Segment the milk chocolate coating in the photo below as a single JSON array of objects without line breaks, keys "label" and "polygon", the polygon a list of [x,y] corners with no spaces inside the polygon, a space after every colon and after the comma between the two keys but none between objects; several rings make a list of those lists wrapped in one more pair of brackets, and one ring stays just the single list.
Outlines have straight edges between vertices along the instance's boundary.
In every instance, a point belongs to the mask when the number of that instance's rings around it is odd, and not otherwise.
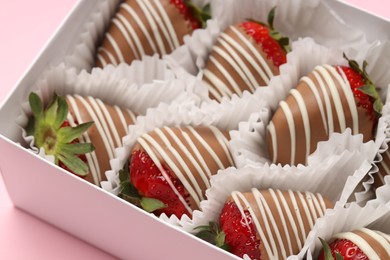
[{"label": "milk chocolate coating", "polygon": [[317,193],[273,190],[274,189],[262,190],[252,189],[252,191],[243,193],[234,191],[227,201],[235,203],[242,213],[243,221],[246,219],[245,211],[248,211],[252,219],[251,222],[256,230],[257,237],[260,241],[259,249],[262,260],[275,259],[285,259],[290,255],[297,254],[303,246],[308,234],[313,227],[316,219],[322,216],[327,208],[333,207],[332,203]]},{"label": "milk chocolate coating", "polygon": [[266,86],[272,76],[279,75],[279,70],[267,56],[264,52],[261,45],[255,42],[252,36],[249,35],[237,24],[226,29],[219,37],[211,52],[208,60],[204,69],[204,76],[203,80],[210,90],[210,97],[219,101],[224,96],[231,97],[232,93],[241,96],[243,91],[246,90],[253,93],[258,86]]},{"label": "milk chocolate coating", "polygon": [[330,243],[337,239],[345,239],[351,241],[361,249],[365,255],[367,255],[369,259],[390,259],[390,235],[386,234],[382,232],[365,228],[361,228],[356,230],[341,233],[337,234],[331,239]]},{"label": "milk chocolate coating", "polygon": [[[229,138],[228,132],[220,130],[212,126],[206,127],[200,127],[183,126],[179,127],[165,127],[156,129],[138,138],[137,144],[133,147],[133,151],[145,151],[152,158],[156,165],[158,164],[167,166],[173,176],[180,180],[190,195],[190,203],[189,207],[194,210],[199,208],[199,202],[205,199],[205,191],[210,185],[209,181],[210,177],[218,172],[218,170],[233,166],[233,163],[227,143]],[[202,194],[191,194],[190,189],[196,190],[200,189]],[[157,160],[154,160],[152,155],[156,156]],[[191,181],[190,177],[194,178],[195,182]],[[157,143],[151,143],[152,139]],[[184,167],[188,167],[187,171]]]},{"label": "milk chocolate coating", "polygon": [[318,142],[328,140],[331,133],[336,132],[342,132],[347,128],[351,128],[353,134],[363,134],[363,141],[366,142],[373,139],[373,128],[374,124],[371,120],[366,110],[362,106],[357,106],[348,82],[342,76],[337,68],[327,65],[319,66],[306,77],[301,79],[296,89],[291,90],[285,101],[280,102],[279,106],[272,119],[267,129],[267,137],[268,149],[270,156],[274,163],[289,164],[295,165],[300,164],[306,164],[307,156],[315,151]]},{"label": "milk chocolate coating", "polygon": [[95,147],[95,151],[86,154],[90,172],[85,178],[86,180],[99,186],[100,186],[100,182],[106,180],[105,172],[111,168],[109,162],[114,156],[114,149],[122,146],[122,137],[128,133],[127,126],[134,123],[135,117],[133,113],[129,110],[105,104],[101,100],[90,97],[83,97],[76,95],[72,96],[67,94],[66,99],[69,108],[68,119],[72,126],[83,123],[93,121],[94,123],[81,138],[80,142],[89,142]]},{"label": "milk chocolate coating", "polygon": [[116,14],[113,18],[100,47],[97,50],[96,66],[103,67],[108,64],[112,64],[116,65],[122,62],[129,64],[134,60],[139,60],[146,55],[152,55],[156,53],[161,56],[169,53],[183,44],[183,37],[192,33],[192,28],[190,24],[179,11],[177,7],[168,0],[127,0],[120,4]]}]

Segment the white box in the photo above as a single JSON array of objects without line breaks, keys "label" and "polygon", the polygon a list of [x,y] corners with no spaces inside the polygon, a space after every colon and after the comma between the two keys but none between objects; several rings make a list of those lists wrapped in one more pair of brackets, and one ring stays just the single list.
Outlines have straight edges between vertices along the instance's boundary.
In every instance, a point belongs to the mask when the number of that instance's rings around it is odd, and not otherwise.
[{"label": "white box", "polygon": [[[7,190],[15,206],[122,259],[240,259],[227,253],[169,225],[112,195],[49,163],[17,144],[23,142],[20,129],[15,123],[15,119],[20,112],[20,104],[26,101],[30,88],[48,64],[59,61],[68,53],[74,45],[78,37],[68,37],[72,35],[79,35],[82,29],[80,25],[85,21],[96,3],[95,1],[81,0],[32,66],[22,78],[2,105],[0,111],[0,167]],[[366,31],[369,40],[390,40],[390,22],[357,9],[335,0],[324,1],[349,24]]]}]

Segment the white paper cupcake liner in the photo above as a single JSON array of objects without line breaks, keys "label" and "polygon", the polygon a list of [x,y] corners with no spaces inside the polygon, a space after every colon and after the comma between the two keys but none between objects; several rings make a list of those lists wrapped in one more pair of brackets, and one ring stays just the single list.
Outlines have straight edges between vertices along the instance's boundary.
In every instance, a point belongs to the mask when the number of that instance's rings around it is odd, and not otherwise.
[{"label": "white paper cupcake liner", "polygon": [[[341,232],[353,231],[353,230],[365,227],[374,230],[381,231],[390,235],[390,205],[389,201],[390,197],[390,186],[380,188],[380,191],[384,197],[369,202],[366,206],[362,207],[354,203],[352,203],[349,207],[345,208],[337,206],[333,209],[326,212],[324,217],[318,220],[312,231],[310,232],[303,248],[298,255],[289,257],[288,259],[302,259],[306,254],[307,260],[316,259],[322,248],[319,237],[327,241],[334,235]],[[383,201],[385,197],[388,201]]]},{"label": "white paper cupcake liner", "polygon": [[[172,72],[166,67],[166,63],[156,57],[146,57],[141,61],[134,62],[131,66],[123,64],[115,68],[110,65],[103,69],[95,69],[90,73],[84,71],[79,74],[75,68],[67,68],[63,63],[59,66],[50,68],[46,70],[30,91],[35,91],[41,98],[46,105],[55,93],[59,95],[75,94],[83,96],[90,96],[100,99],[105,103],[129,109],[137,115],[141,115],[146,114],[147,109],[156,107],[160,104],[165,103],[169,103],[175,100],[184,100],[191,99],[200,101],[198,95],[202,95],[200,88],[196,88],[197,93],[194,92],[194,84],[196,84],[196,78],[187,78],[186,82],[175,78]],[[24,128],[27,126],[28,120],[31,115],[31,109],[27,101],[22,106],[22,114],[16,119],[16,123],[21,127],[23,137],[28,147],[41,156],[52,162],[53,162],[53,156],[46,156],[42,149],[39,151],[34,145],[34,136],[28,136]]]},{"label": "white paper cupcake liner", "polygon": [[[111,161],[112,170],[106,172],[107,181],[101,183],[103,189],[116,195],[119,193],[119,178],[118,173],[128,159],[132,149],[138,137],[157,128],[165,126],[177,126],[181,125],[204,126],[212,125],[223,130],[229,131],[233,129],[237,129],[239,122],[246,120],[253,111],[261,111],[265,102],[253,95],[246,94],[241,98],[236,97],[229,101],[225,100],[221,103],[213,102],[204,102],[198,107],[193,100],[186,100],[176,101],[168,105],[164,104],[155,109],[148,110],[146,116],[141,116],[137,118],[137,123],[129,127],[129,134],[123,138],[124,143],[124,147],[116,149],[116,158]],[[177,224],[178,219],[174,216],[169,218],[163,214],[161,218],[168,221],[172,224]]]}]

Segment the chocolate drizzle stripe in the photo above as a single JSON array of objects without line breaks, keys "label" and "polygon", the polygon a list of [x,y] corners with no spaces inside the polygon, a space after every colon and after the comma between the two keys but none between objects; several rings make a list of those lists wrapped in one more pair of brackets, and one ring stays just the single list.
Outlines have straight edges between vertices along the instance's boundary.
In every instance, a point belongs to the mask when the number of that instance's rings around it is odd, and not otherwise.
[{"label": "chocolate drizzle stripe", "polygon": [[326,69],[323,67],[318,66],[316,69],[323,76],[328,88],[330,91],[331,95],[338,119],[341,131],[344,131],[346,128],[345,116],[339,91],[338,90],[336,85],[332,78],[328,69],[329,68]]},{"label": "chocolate drizzle stripe", "polygon": [[117,43],[113,38],[109,32],[107,32],[106,35],[106,37],[109,42],[113,48],[117,57],[118,57],[118,62],[116,63],[121,63],[125,61],[121,51]]},{"label": "chocolate drizzle stripe", "polygon": [[[299,240],[299,235],[298,228],[294,221],[294,218],[290,210],[286,210],[283,212],[287,215],[289,222],[289,226],[292,228],[293,232],[292,236],[294,236],[295,240],[296,241],[299,248],[302,248],[302,243],[300,238]],[[282,203],[284,208],[287,209],[289,208],[288,204],[283,194],[280,190],[276,190],[276,193],[277,191],[279,201]],[[290,254],[292,254],[292,248],[290,248],[291,244],[290,242],[289,244]],[[287,229],[286,234],[289,234],[289,233]],[[283,215],[281,214],[280,214],[281,216]],[[284,225],[286,224],[284,223],[283,223]],[[288,236],[290,237],[292,235]]]},{"label": "chocolate drizzle stripe", "polygon": [[[128,132],[128,126],[126,122],[126,120],[122,112],[118,106],[114,106],[114,108],[119,118],[124,130],[127,136]],[[132,117],[131,116],[132,122],[135,122],[134,118]],[[133,113],[127,110],[128,113],[132,115]],[[122,145],[122,140],[121,143]]]},{"label": "chocolate drizzle stripe", "polygon": [[274,76],[274,74],[262,55],[259,52],[245,36],[238,30],[234,27],[232,26],[231,28],[234,33],[235,31],[235,33],[248,48],[257,59],[259,63],[265,72],[268,76],[269,77],[266,76],[263,78],[267,85],[269,82],[270,78]]},{"label": "chocolate drizzle stripe", "polygon": [[[118,28],[128,44],[133,53],[136,58],[136,59],[140,59],[140,57],[133,42],[132,41],[128,32],[122,23],[124,22],[117,19],[118,18],[113,18],[112,21],[114,25]],[[131,28],[129,31],[130,31],[133,29]],[[122,17],[124,17],[120,15],[121,14],[118,14]],[[119,19],[119,16],[118,17]]]},{"label": "chocolate drizzle stripe", "polygon": [[[98,52],[97,57],[99,61],[102,65],[103,67],[107,66],[107,64],[105,60],[101,54],[99,53]],[[100,48],[99,50],[101,50]]]},{"label": "chocolate drizzle stripe", "polygon": [[[384,233],[380,231],[375,231],[386,239],[389,244],[390,242],[390,235]],[[387,250],[390,250],[390,247],[388,247]],[[390,254],[390,252],[388,251],[389,256]]]},{"label": "chocolate drizzle stripe", "polygon": [[[220,170],[225,168],[220,158],[219,157],[209,145],[192,126],[188,126],[187,127],[194,136],[203,146],[210,154],[211,156],[217,164]],[[219,134],[218,136],[214,136],[218,139],[222,138],[220,136]],[[214,126],[208,126],[211,128]],[[221,143],[220,141],[219,143]],[[222,133],[221,134],[222,136]]]},{"label": "chocolate drizzle stripe", "polygon": [[213,49],[214,51],[226,60],[228,64],[230,64],[237,73],[249,88],[250,84],[250,82],[248,78],[246,77],[245,72],[241,70],[241,69],[231,56],[226,51],[221,48],[217,46],[214,46]]},{"label": "chocolate drizzle stripe", "polygon": [[167,182],[168,184],[184,206],[189,213],[192,214],[192,210],[183,197],[180,193],[176,188],[162,166],[160,161],[156,155],[153,151],[153,150],[142,137],[138,137],[137,141],[143,148],[147,153],[156,165],[160,171],[162,175]]},{"label": "chocolate drizzle stripe", "polygon": [[210,130],[212,131],[218,142],[224,151],[227,158],[228,158],[230,165],[234,165],[234,163],[229,150],[228,145],[229,147],[229,142],[225,136],[223,135],[219,129],[213,126],[209,126]]},{"label": "chocolate drizzle stripe", "polygon": [[311,129],[310,128],[310,120],[305,102],[303,98],[299,92],[295,89],[292,89],[290,92],[292,95],[296,100],[300,110],[302,117],[304,126],[305,140],[306,146],[305,161],[305,165],[307,162],[307,158],[310,152],[310,138],[311,140],[310,133]]},{"label": "chocolate drizzle stripe", "polygon": [[120,136],[118,130],[115,125],[112,119],[110,114],[105,106],[101,100],[94,100],[94,99],[90,97],[89,99],[91,103],[96,102],[99,107],[100,111],[104,114],[104,120],[102,117],[102,121],[107,121],[109,128],[110,128],[107,134],[111,137],[111,133],[110,135],[111,132],[113,136],[114,141],[115,139],[115,144],[111,143],[113,148],[122,146],[122,144]]},{"label": "chocolate drizzle stripe", "polygon": [[[212,56],[210,56],[210,60],[222,74],[227,80],[232,87],[233,87],[234,91],[240,95],[242,95],[242,92],[240,88],[237,83],[230,74],[217,59]],[[222,90],[218,90],[222,93],[223,92],[229,96],[230,98],[232,95],[232,93],[229,88],[222,82],[224,81],[219,80],[218,77],[214,76],[216,82],[218,79],[219,84],[215,86],[218,88],[219,86],[224,89]],[[208,72],[213,74],[214,75],[215,74],[208,70],[207,69]]]},{"label": "chocolate drizzle stripe", "polygon": [[[93,178],[94,183],[99,186],[101,179],[100,175],[101,176],[99,164],[97,158],[96,153],[94,150],[93,152],[86,154],[89,170],[90,170]],[[67,94],[66,98],[67,100],[70,104],[75,114],[77,121],[79,124],[84,123],[81,116],[80,111],[78,108],[76,103],[73,97]],[[84,141],[91,144],[91,140],[87,130],[83,135],[82,135],[85,140]],[[70,123],[73,127],[76,126],[76,125],[72,116],[68,112],[68,118]]]},{"label": "chocolate drizzle stripe", "polygon": [[318,105],[323,123],[323,127],[325,130],[326,134],[328,134],[328,130],[327,126],[326,119],[323,102],[322,101],[320,94],[313,81],[311,81],[308,77],[304,77],[300,80],[307,84],[315,97],[316,101]]},{"label": "chocolate drizzle stripe", "polygon": [[291,153],[290,164],[294,164],[295,160],[296,143],[295,132],[295,125],[293,117],[291,111],[288,106],[288,105],[285,101],[281,101],[280,103],[280,107],[281,107],[283,111],[286,116],[287,121],[290,134],[291,148]]},{"label": "chocolate drizzle stripe", "polygon": [[163,18],[164,21],[166,26],[168,29],[172,38],[174,44],[174,48],[178,48],[180,45],[177,34],[175,30],[171,21],[170,20],[168,15],[166,11],[161,4],[160,0],[154,0],[154,2]]},{"label": "chocolate drizzle stripe", "polygon": [[[155,53],[157,52],[157,48],[148,31],[145,26],[141,20],[131,7],[126,3],[122,3],[120,7],[124,9],[132,18],[137,24],[142,31],[150,46]],[[139,38],[138,35],[137,37]]]},{"label": "chocolate drizzle stripe", "polygon": [[299,200],[300,198],[301,205],[304,205],[303,209],[304,209],[305,214],[309,223],[310,230],[314,225],[314,221],[312,217],[311,212],[307,204],[307,200],[305,198],[302,194],[303,193],[299,192],[297,193]]},{"label": "chocolate drizzle stripe", "polygon": [[137,57],[139,58],[145,55],[145,51],[144,50],[141,42],[139,38],[133,28],[123,15],[119,13],[117,13],[117,17],[118,17],[120,21],[130,34],[137,48],[137,50],[138,51],[134,52],[135,57]]},{"label": "chocolate drizzle stripe", "polygon": [[[164,149],[156,142],[149,136],[143,136],[148,141],[158,150],[160,154],[168,165],[174,172],[177,177],[181,180],[190,180],[186,183],[183,183],[190,194],[195,200],[198,206],[200,204],[200,200],[202,200],[203,196],[201,188],[197,182],[187,164],[184,160],[179,152],[175,149],[175,145],[170,143],[170,142],[163,132],[157,128],[154,132],[160,137],[162,141],[165,148],[169,150],[169,151],[178,162],[181,167],[184,171],[187,177],[187,179],[180,169],[170,157],[167,153],[164,153]],[[174,140],[177,144],[181,143],[181,140]]]},{"label": "chocolate drizzle stripe", "polygon": [[[148,8],[150,13],[151,13],[155,20],[156,24],[161,30],[163,34],[165,39],[166,39],[171,50],[173,50],[175,47],[172,41],[171,36],[168,32],[168,28],[166,28],[165,20],[163,23],[162,17],[159,16],[161,15],[158,15],[155,9],[152,4],[148,1],[143,1],[142,3]],[[158,32],[157,26],[156,29]]]},{"label": "chocolate drizzle stripe", "polygon": [[386,238],[382,235],[384,234],[380,234],[377,232],[365,228],[361,230],[360,231],[364,232],[369,235],[377,241],[386,251],[389,256],[390,256],[390,251],[389,236]]},{"label": "chocolate drizzle stripe", "polygon": [[[181,129],[180,128],[181,133],[186,141],[187,141],[187,143],[195,154],[195,155],[202,166],[203,170],[206,172],[208,177],[211,178],[212,174],[211,171],[207,165],[207,164],[202,155],[188,134]],[[206,185],[208,187],[210,187],[210,183],[208,181]]]},{"label": "chocolate drizzle stripe", "polygon": [[145,5],[145,3],[140,0],[136,0],[139,6],[142,10],[150,25],[154,36],[156,40],[158,48],[159,48],[161,54],[164,55],[167,53],[164,44],[162,40],[162,37],[154,20],[152,16]]},{"label": "chocolate drizzle stripe", "polygon": [[[232,193],[232,198],[241,213],[243,219],[249,227],[248,217],[246,217],[245,210],[249,212],[253,223],[260,238],[261,243],[267,254],[263,259],[285,259],[288,255],[295,254],[292,243],[292,238],[296,238],[298,249],[300,250],[309,230],[306,231],[303,224],[303,219],[300,210],[301,206],[306,220],[310,220],[312,214],[317,217],[315,208],[320,208],[320,205],[325,203],[320,195],[317,196],[323,201],[317,201],[315,194],[307,193],[305,197],[299,192],[294,192],[290,191],[283,193],[278,190],[274,191],[270,189],[266,191],[259,191],[253,188],[251,194],[255,200],[256,204],[252,206],[245,195],[237,191]],[[293,213],[295,215],[300,227],[303,239],[299,239],[299,233],[296,221],[294,221]],[[288,228],[289,224],[294,234],[290,234]],[[271,198],[266,199],[265,194],[270,193]],[[292,205],[290,207],[286,199],[288,197]],[[311,206],[307,205],[309,200],[313,200]],[[256,216],[255,210],[256,208],[260,215]],[[276,223],[279,219],[282,222],[281,225]],[[265,225],[261,227],[260,219]],[[289,222],[287,224],[286,215]],[[279,229],[279,225],[284,228]],[[284,231],[284,237],[282,233]]]},{"label": "chocolate drizzle stripe", "polygon": [[[239,67],[242,74],[242,77],[247,85],[248,85],[249,89],[253,92],[258,85],[259,85],[250,70],[246,65],[245,63],[235,51],[232,47],[230,47],[228,43],[221,37],[217,41],[227,50],[222,52],[225,54],[229,54],[230,55],[229,59],[236,64],[237,67]],[[223,35],[223,34],[224,33],[220,34]]]},{"label": "chocolate drizzle stripe", "polygon": [[271,121],[267,127],[268,130],[271,136],[272,148],[273,153],[272,156],[272,160],[274,163],[276,162],[278,158],[277,157],[278,153],[277,146],[277,142],[276,131],[275,126],[272,121]]},{"label": "chocolate drizzle stripe", "polygon": [[[225,40],[239,52],[251,65],[261,77],[267,84],[269,83],[269,79],[265,74],[263,70],[251,55],[250,53],[243,48],[240,44],[232,38],[232,37],[225,33],[221,33],[221,37]],[[247,45],[250,45],[250,43],[245,37],[241,37],[243,38],[239,38]],[[241,35],[239,31],[238,31],[232,26],[231,30],[232,29],[234,33],[238,34],[239,37]],[[259,86],[260,85],[255,79],[255,75],[254,77],[252,73],[249,74],[252,75],[254,81],[251,83],[255,82],[255,86]]]},{"label": "chocolate drizzle stripe", "polygon": [[[195,158],[189,150],[188,150],[186,145],[180,141],[180,140],[177,136],[170,128],[166,127],[164,127],[164,129],[171,137],[176,143],[181,150],[186,156],[190,161],[190,163],[194,166],[207,188],[211,187],[210,186],[209,183],[209,179],[208,177],[202,168],[198,163]],[[188,169],[187,175],[192,179],[190,180],[196,183],[197,183],[195,179],[193,179],[193,175],[187,166],[185,166],[186,168],[184,169]],[[195,148],[197,147],[192,147],[195,154],[199,154],[199,151]],[[198,184],[199,190],[201,192],[198,192],[199,196],[202,196],[203,193],[201,189]],[[183,135],[184,131],[180,131],[181,135]]]},{"label": "chocolate drizzle stripe", "polygon": [[[207,87],[209,91],[216,100],[220,102],[222,100],[222,96],[224,95],[219,94],[216,89],[207,82],[208,81],[203,80],[202,83]],[[215,75],[211,73],[211,71],[206,70],[202,71],[205,73],[209,73],[213,75]]]},{"label": "chocolate drizzle stripe", "polygon": [[228,86],[211,71],[207,69],[204,70],[204,76],[216,87],[211,87],[211,89],[217,89],[221,95],[218,94],[218,96],[226,96],[231,97],[233,93],[231,91]]},{"label": "chocolate drizzle stripe", "polygon": [[94,102],[90,104],[90,103],[80,96],[75,95],[77,96],[74,97],[79,100],[84,106],[88,112],[94,122],[94,124],[97,128],[100,135],[101,136],[110,159],[114,158],[113,149],[114,151],[114,145],[106,123],[101,113],[98,108]]},{"label": "chocolate drizzle stripe", "polygon": [[105,48],[103,47],[99,47],[99,51],[102,52],[108,56],[109,60],[109,62],[115,65],[118,65],[116,60],[114,56]]}]

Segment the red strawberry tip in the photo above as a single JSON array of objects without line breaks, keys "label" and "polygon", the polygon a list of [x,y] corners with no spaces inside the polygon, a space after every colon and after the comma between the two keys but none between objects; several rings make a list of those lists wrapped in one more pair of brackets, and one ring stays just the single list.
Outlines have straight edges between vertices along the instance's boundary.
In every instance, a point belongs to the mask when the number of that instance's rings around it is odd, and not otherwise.
[{"label": "red strawberry tip", "polygon": [[363,93],[367,95],[373,99],[373,108],[376,113],[377,117],[379,117],[380,116],[382,112],[383,104],[381,100],[377,89],[374,84],[371,80],[366,70],[368,64],[365,60],[361,69],[359,65],[355,60],[353,60],[349,59],[346,55],[347,54],[343,53],[343,57],[348,61],[348,65],[357,73],[361,76],[365,84],[359,88],[358,89]]},{"label": "red strawberry tip", "polygon": [[158,199],[143,197],[131,182],[130,177],[129,163],[128,161],[120,171],[119,170],[120,190],[118,196],[123,199],[138,207],[143,209],[149,213],[162,209],[168,206]]}]

